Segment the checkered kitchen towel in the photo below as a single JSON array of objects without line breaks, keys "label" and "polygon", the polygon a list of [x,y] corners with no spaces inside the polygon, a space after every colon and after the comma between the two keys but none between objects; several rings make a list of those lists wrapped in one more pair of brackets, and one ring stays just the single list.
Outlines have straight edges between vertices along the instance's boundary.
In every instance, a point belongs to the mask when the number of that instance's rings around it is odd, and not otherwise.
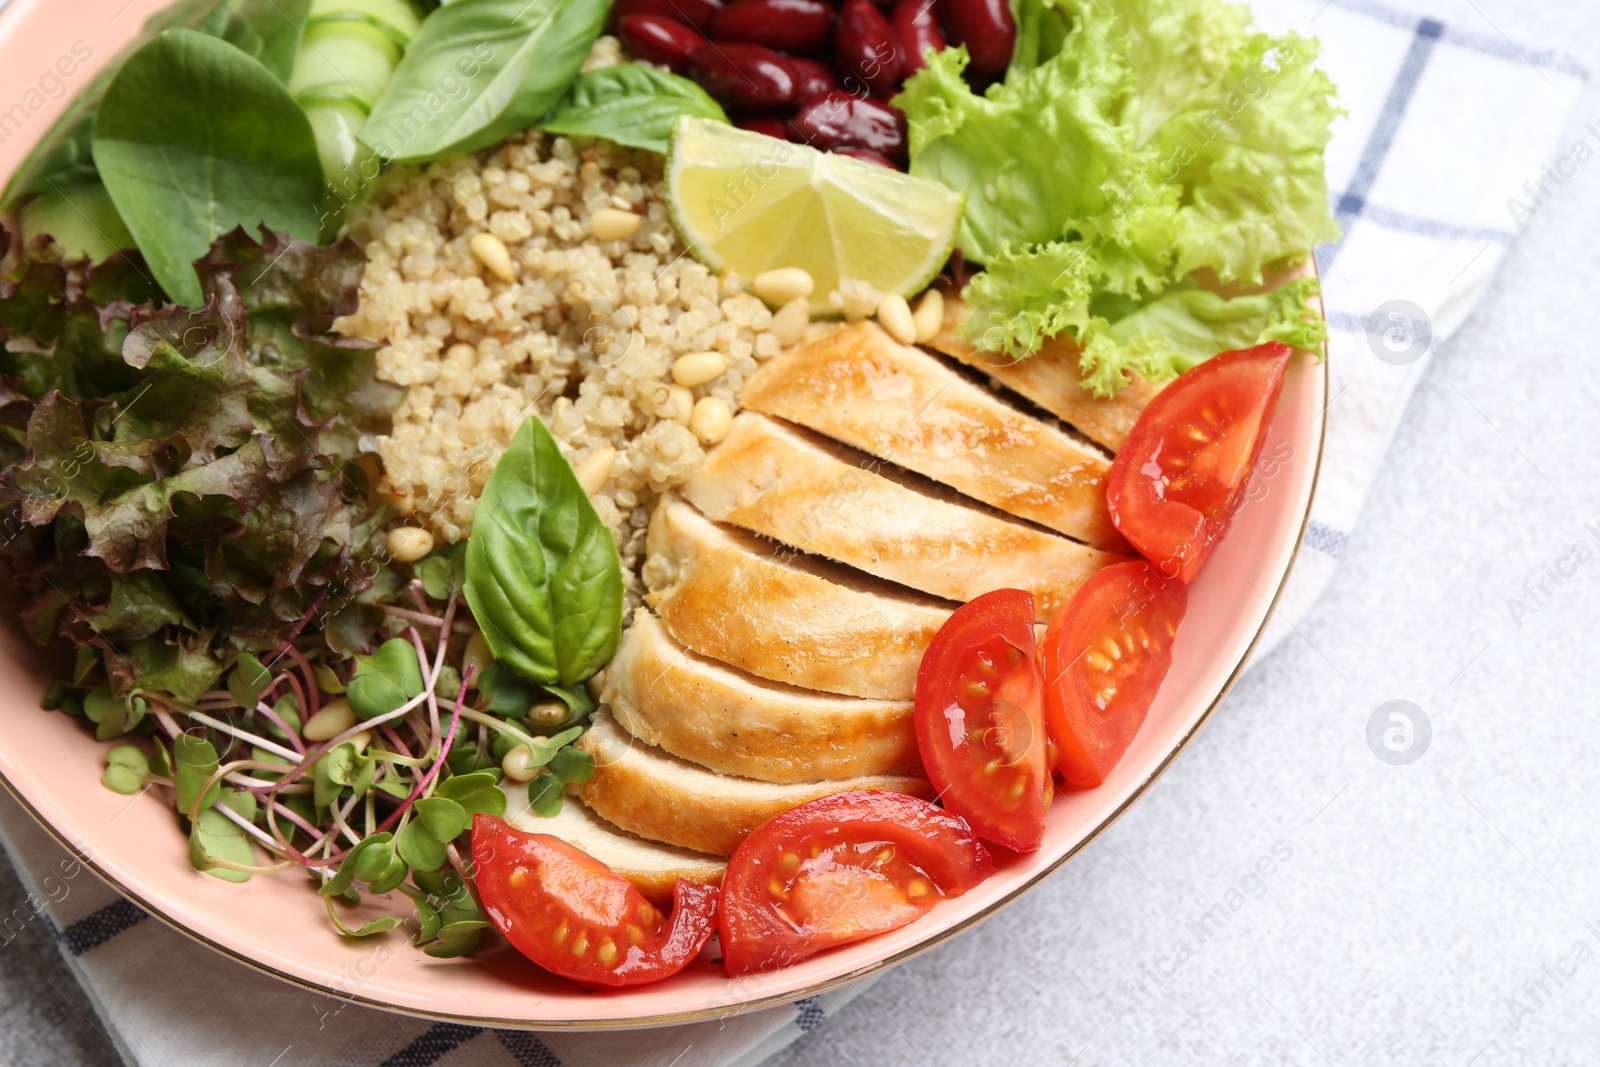
[{"label": "checkered kitchen towel", "polygon": [[[1479,32],[1392,10],[1370,0],[1261,0],[1257,15],[1267,28],[1318,35],[1348,116],[1338,122],[1327,165],[1344,239],[1318,250],[1332,335],[1326,454],[1306,540],[1269,637],[1289,634],[1330,578],[1390,438],[1432,351],[1468,317],[1522,223],[1557,191],[1573,162],[1600,147],[1600,115],[1567,127],[1586,72],[1560,55],[1515,44],[1476,17]],[[9,800],[0,801],[0,834],[37,894],[26,901],[4,901],[4,912],[41,910],[114,1040],[130,1063],[166,1067],[235,1063],[422,1067],[472,1064],[571,1065],[754,1065],[824,1020],[861,990],[861,985],[753,1015],[667,1029],[597,1035],[508,1033],[400,1018],[308,993],[239,967],[163,926],[84,872]],[[148,981],[151,966],[159,967],[163,981]]]}]

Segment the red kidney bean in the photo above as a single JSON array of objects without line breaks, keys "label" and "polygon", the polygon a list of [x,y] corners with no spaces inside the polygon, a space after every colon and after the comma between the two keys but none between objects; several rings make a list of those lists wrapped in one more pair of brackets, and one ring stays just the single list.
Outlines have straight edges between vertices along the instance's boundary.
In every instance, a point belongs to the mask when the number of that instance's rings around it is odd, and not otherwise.
[{"label": "red kidney bean", "polygon": [[896,170],[902,169],[894,161],[878,152],[868,149],[849,146],[845,146],[834,150],[836,154],[842,155]]},{"label": "red kidney bean", "polygon": [[744,41],[791,53],[815,52],[825,46],[834,17],[833,7],[822,0],[736,0],[714,17],[709,34],[711,39],[719,41]]},{"label": "red kidney bean", "polygon": [[753,132],[759,133],[782,140],[788,136],[784,120],[771,116],[743,116],[733,119],[733,124],[739,128]]},{"label": "red kidney bean", "polygon": [[664,65],[681,74],[690,69],[692,53],[707,42],[700,34],[681,22],[657,16],[635,15],[622,18],[617,25],[616,32],[624,47],[636,58]]},{"label": "red kidney bean", "polygon": [[725,104],[756,109],[774,108],[793,103],[795,96],[795,81],[783,56],[763,46],[742,42],[702,43],[689,57],[690,66],[697,81],[714,97]]},{"label": "red kidney bean", "polygon": [[795,100],[803,102],[814,96],[840,88],[837,77],[832,68],[820,62],[800,57],[787,57],[785,61],[795,81]]},{"label": "red kidney bean", "polygon": [[842,91],[835,91],[804,101],[799,111],[788,123],[789,139],[825,150],[834,150],[846,147],[865,148],[896,160],[904,156],[906,149],[905,118],[899,111],[877,100],[855,96]]},{"label": "red kidney bean", "polygon": [[1010,61],[1016,38],[1016,27],[1007,0],[937,0],[945,29],[952,44],[966,44],[971,57],[970,72],[981,78],[993,78],[1003,73]]},{"label": "red kidney bean", "polygon": [[891,96],[901,81],[903,64],[896,36],[887,18],[868,0],[846,0],[839,12],[835,33],[835,59],[847,88],[854,90],[860,85],[876,96]]},{"label": "red kidney bean", "polygon": [[940,27],[933,0],[897,0],[891,10],[890,20],[896,34],[904,60],[903,76],[908,76],[925,66],[924,54],[930,49],[937,51],[947,47],[947,42]]},{"label": "red kidney bean", "polygon": [[615,0],[610,15],[610,25],[615,33],[622,18],[638,15],[652,16],[670,19],[691,26],[703,34],[708,32],[712,19],[724,7],[723,0]]}]

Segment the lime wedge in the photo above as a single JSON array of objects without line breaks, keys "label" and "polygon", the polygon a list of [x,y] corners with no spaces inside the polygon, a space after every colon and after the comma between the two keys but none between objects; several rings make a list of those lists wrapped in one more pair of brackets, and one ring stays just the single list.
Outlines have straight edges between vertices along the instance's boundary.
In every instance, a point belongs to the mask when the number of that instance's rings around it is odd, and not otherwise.
[{"label": "lime wedge", "polygon": [[934,181],[913,177],[881,166],[746,131],[719,121],[683,116],[673,126],[666,165],[666,197],[674,222],[693,255],[713,270],[732,269],[747,279],[772,268],[803,267],[816,283],[811,299],[814,312],[831,313],[829,295],[845,279],[868,283],[884,294],[912,295],[927,285],[943,266],[951,250],[963,202],[961,195]]}]

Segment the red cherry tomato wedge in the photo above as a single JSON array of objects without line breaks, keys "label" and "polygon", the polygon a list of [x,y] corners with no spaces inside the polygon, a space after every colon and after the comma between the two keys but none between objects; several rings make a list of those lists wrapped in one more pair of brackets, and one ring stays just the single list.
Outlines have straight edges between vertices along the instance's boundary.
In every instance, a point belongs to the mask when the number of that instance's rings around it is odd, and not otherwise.
[{"label": "red cherry tomato wedge", "polygon": [[916,680],[914,722],[923,764],[945,807],[966,820],[980,837],[1019,851],[1037,850],[1042,840],[1045,799],[1051,784],[1045,751],[1046,741],[1041,701],[1043,684],[1035,653],[1035,598],[1023,590],[1004,589],[984,594],[954,612],[933,638],[923,657]]},{"label": "red cherry tomato wedge", "polygon": [[1180,581],[1163,577],[1154,564],[1138,561],[1111,565],[1091,577],[1049,623],[1041,649],[1044,678],[1044,710],[1049,735],[1057,750],[1056,767],[1068,786],[1086,789],[1101,784],[1129,747],[1170,667],[1172,642],[1187,608],[1187,587]]},{"label": "red cherry tomato wedge", "polygon": [[943,897],[960,895],[986,878],[993,866],[986,850],[961,818],[918,798],[888,791],[855,791],[820,798],[774,817],[750,834],[731,857],[722,886],[720,933],[725,966],[731,976],[774,970],[800,961],[821,951],[903,926],[921,916]]},{"label": "red cherry tomato wedge", "polygon": [[545,969],[588,986],[634,986],[656,981],[680,972],[700,951],[714,930],[718,889],[681,879],[676,882],[670,920],[646,900],[632,884],[584,852],[553,836],[520,832],[498,817],[477,813],[471,830],[474,879],[485,910],[493,923],[522,954]]},{"label": "red cherry tomato wedge", "polygon": [[1265,439],[1265,430],[1280,392],[1292,350],[1278,341],[1248,349],[1222,353],[1182,374],[1159,393],[1141,415],[1107,474],[1107,503],[1114,524],[1145,557],[1158,564],[1167,575],[1191,582],[1230,524],[1244,497],[1245,488]]}]

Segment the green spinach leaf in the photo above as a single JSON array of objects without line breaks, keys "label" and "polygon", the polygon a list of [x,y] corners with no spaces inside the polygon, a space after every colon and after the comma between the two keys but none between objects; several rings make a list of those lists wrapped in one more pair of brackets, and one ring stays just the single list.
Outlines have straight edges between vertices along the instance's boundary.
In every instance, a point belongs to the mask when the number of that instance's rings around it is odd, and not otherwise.
[{"label": "green spinach leaf", "polygon": [[132,54],[107,89],[95,122],[92,142],[95,161],[108,192],[156,278],[175,301],[190,307],[201,305],[204,295],[193,262],[206,254],[214,240],[237,226],[264,224],[311,242],[319,238],[322,173],[310,123],[286,90],[266,67],[231,45],[193,30],[175,29],[162,34]]},{"label": "green spinach leaf", "polygon": [[558,134],[600,137],[624,145],[665,153],[673,123],[682,114],[727,122],[727,116],[717,102],[696,83],[677,75],[634,62],[590,71],[579,75],[560,104],[536,125],[541,129]]},{"label": "green spinach leaf", "polygon": [[489,478],[479,502],[467,548],[466,598],[495,658],[528,679],[550,685],[573,685],[595,674],[614,655],[620,632],[623,581],[616,544],[547,430],[535,416],[526,419]]},{"label": "green spinach leaf", "polygon": [[440,7],[425,19],[363,127],[361,137],[382,159],[400,162],[423,162],[484,147],[535,123],[562,97],[600,33],[609,11],[609,0],[473,0]]},{"label": "green spinach leaf", "polygon": [[[0,208],[9,211],[25,196],[48,197],[64,208],[85,199],[98,203],[104,196],[90,147],[94,122],[106,89],[129,55],[166,29],[186,27],[223,39],[263,62],[279,79],[286,82],[293,67],[312,0],[186,0],[159,11],[147,21],[140,34],[105,65],[73,97],[66,110],[15,171],[0,199]],[[95,54],[86,42],[79,42],[54,65],[58,73],[69,79]],[[59,210],[25,229],[63,238],[47,221],[72,223],[75,213]],[[93,223],[115,247],[124,247],[121,221],[113,216]]]}]

